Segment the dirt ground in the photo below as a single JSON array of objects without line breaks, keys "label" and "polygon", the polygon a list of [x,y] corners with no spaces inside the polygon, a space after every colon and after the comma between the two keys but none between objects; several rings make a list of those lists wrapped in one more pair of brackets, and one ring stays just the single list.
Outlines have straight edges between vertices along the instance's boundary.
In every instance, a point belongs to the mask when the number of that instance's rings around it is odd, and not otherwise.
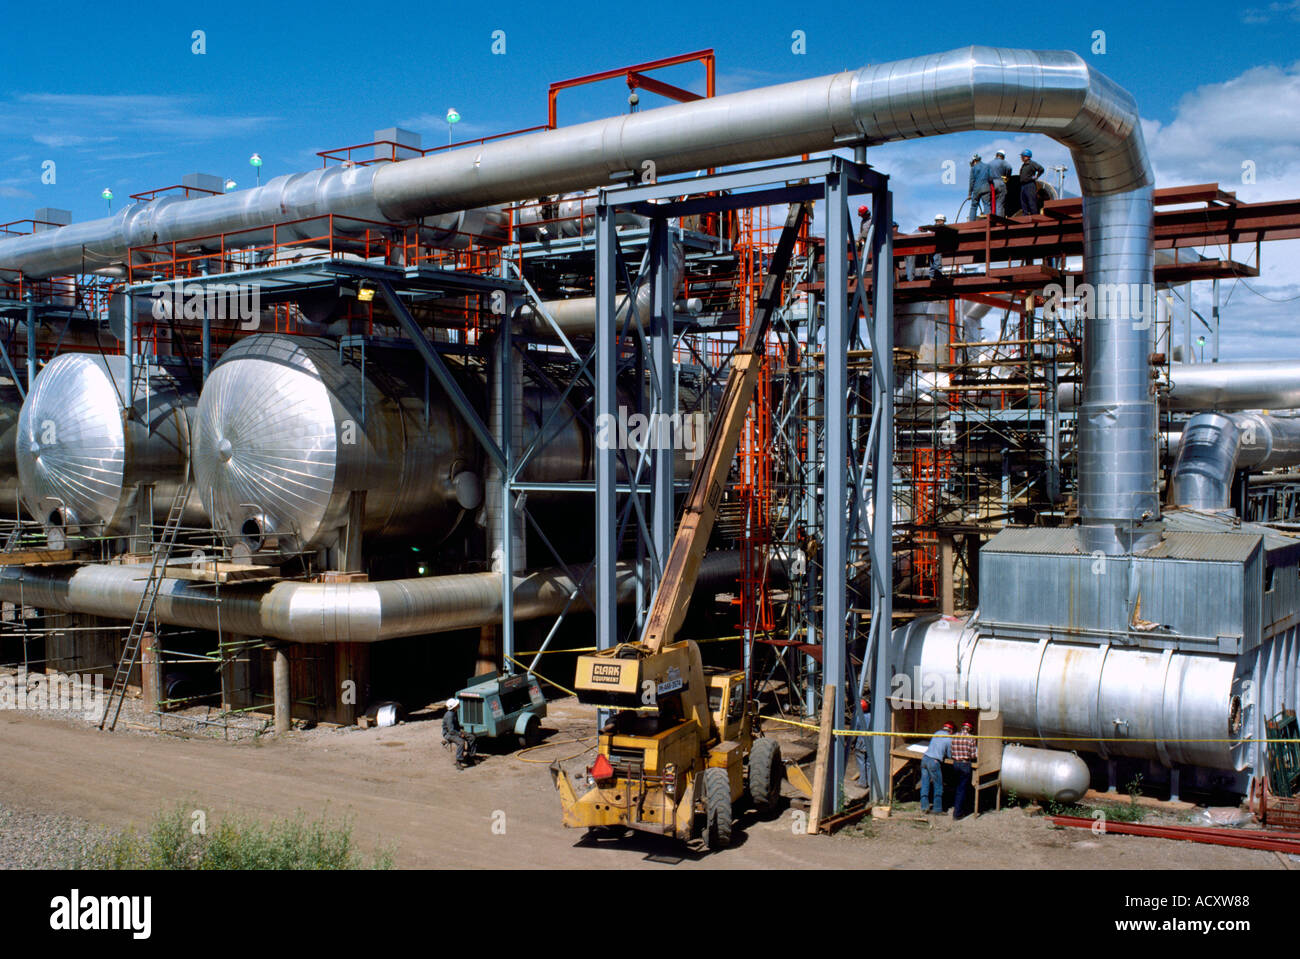
[{"label": "dirt ground", "polygon": [[[733,848],[712,856],[693,852],[675,842],[639,833],[617,841],[594,841],[561,826],[558,801],[546,765],[551,759],[571,757],[590,742],[565,742],[593,734],[592,711],[570,699],[551,704],[546,743],[522,761],[510,752],[492,753],[472,769],[457,771],[440,742],[439,722],[431,718],[381,729],[319,727],[296,731],[281,740],[268,736],[228,743],[206,736],[163,735],[124,727],[106,734],[84,720],[0,710],[0,805],[20,813],[113,828],[147,823],[158,809],[180,802],[214,815],[288,816],[302,809],[310,816],[351,817],[359,844],[367,851],[389,848],[398,867],[613,868],[825,868],[1288,869],[1273,853],[1054,828],[1042,818],[1015,808],[957,822],[944,818],[924,820],[902,807],[892,819],[871,821],[829,837],[797,834],[791,824],[803,804],[787,783],[788,804],[771,820],[743,813]],[[590,753],[576,756],[567,765],[576,771],[590,761]]]}]

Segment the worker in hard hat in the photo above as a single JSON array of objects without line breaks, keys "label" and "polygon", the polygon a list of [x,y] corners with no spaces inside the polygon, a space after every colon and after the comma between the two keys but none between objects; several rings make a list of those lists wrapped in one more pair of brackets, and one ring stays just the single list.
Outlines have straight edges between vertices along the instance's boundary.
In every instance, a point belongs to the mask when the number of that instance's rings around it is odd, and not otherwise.
[{"label": "worker in hard hat", "polygon": [[861,219],[860,226],[857,238],[857,247],[859,258],[859,263],[865,261],[867,253],[866,246],[869,241],[870,229],[870,220],[871,220],[869,208],[865,204],[859,206],[857,211]]},{"label": "worker in hard hat", "polygon": [[951,745],[954,728],[953,722],[947,722],[932,736],[921,762],[921,795],[920,804],[922,813],[943,813],[943,761],[951,757]]},{"label": "worker in hard hat", "polygon": [[971,204],[972,217],[982,216],[987,210],[989,200],[990,182],[990,173],[989,168],[982,160],[980,154],[976,153],[971,156],[970,167],[970,175],[968,183],[968,200]]},{"label": "worker in hard hat", "polygon": [[953,812],[954,819],[961,819],[965,814],[965,805],[967,794],[971,787],[973,771],[973,765],[978,761],[978,744],[972,733],[973,728],[971,722],[967,721],[962,724],[961,730],[952,738],[950,750],[957,778]]},{"label": "worker in hard hat", "polygon": [[[869,754],[871,737],[867,735],[853,736],[852,747],[858,770],[858,777],[855,784],[864,788],[870,788],[870,763]],[[871,714],[869,701],[865,696],[860,698],[857,709],[851,709],[853,714],[852,731],[861,734],[867,733],[871,727]]]},{"label": "worker in hard hat", "polygon": [[998,150],[993,161],[989,162],[990,180],[993,196],[993,211],[995,215],[1005,216],[1007,211],[1006,202],[1008,179],[1012,173],[1012,168],[1006,159],[1004,150]]},{"label": "worker in hard hat", "polygon": [[[942,270],[942,257],[937,248],[931,256],[930,269],[931,279],[938,279],[943,275]],[[946,215],[941,213],[935,216],[933,224],[937,227],[942,227],[946,226]]]},{"label": "worker in hard hat", "polygon": [[454,697],[446,701],[446,711],[442,719],[442,734],[444,742],[455,746],[455,758],[456,768],[461,769],[471,764],[475,750],[475,735],[464,730],[459,719],[459,711],[460,701]]},{"label": "worker in hard hat", "polygon": [[1032,151],[1027,148],[1021,152],[1022,165],[1020,170],[1021,206],[1023,212],[1033,215],[1039,213],[1038,198],[1038,180],[1046,170],[1042,166],[1032,159]]}]

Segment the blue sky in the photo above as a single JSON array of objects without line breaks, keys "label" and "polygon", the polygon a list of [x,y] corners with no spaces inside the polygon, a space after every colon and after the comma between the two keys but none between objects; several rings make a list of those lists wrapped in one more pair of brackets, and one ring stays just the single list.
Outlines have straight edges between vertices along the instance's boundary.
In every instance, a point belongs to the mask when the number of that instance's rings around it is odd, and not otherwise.
[{"label": "blue sky", "polygon": [[[317,166],[316,151],[370,140],[374,130],[400,123],[424,134],[426,145],[445,142],[447,107],[460,110],[462,139],[545,122],[546,86],[553,80],[710,46],[717,50],[720,93],[975,43],[1076,50],[1133,93],[1140,105],[1160,185],[1217,180],[1249,200],[1300,196],[1300,0],[1225,4],[1203,2],[1040,6],[1029,16],[1003,15],[982,4],[755,3],[735,5],[689,3],[599,4],[365,5],[319,0],[312,4],[228,3],[182,9],[126,4],[9,5],[0,46],[0,222],[29,217],[38,206],[69,208],[77,221],[104,214],[103,187],[112,188],[117,208],[131,193],[175,183],[187,172],[210,172],[252,186],[251,152],[263,155],[263,178]],[[1048,139],[971,134],[874,148],[870,161],[894,176],[900,225],[908,229],[942,211],[952,216],[965,191],[937,183],[942,159],[1029,143],[1046,166],[1069,162],[1065,151]],[[1233,328],[1225,338],[1225,358],[1274,356],[1281,347],[1296,352],[1280,325],[1300,304],[1300,255],[1290,243],[1267,252],[1260,280],[1232,293]],[[561,94],[561,124],[625,111],[626,87],[613,83]],[[662,74],[669,81],[702,90],[702,69],[695,64]],[[1240,184],[1242,159],[1256,162],[1257,183]],[[506,31],[506,55],[491,54],[493,30]],[[55,161],[56,183],[41,183],[42,162]],[[192,53],[194,30],[205,30],[206,54]],[[791,52],[794,30],[806,33],[806,54]],[[1105,54],[1092,53],[1097,30],[1105,31]]]}]

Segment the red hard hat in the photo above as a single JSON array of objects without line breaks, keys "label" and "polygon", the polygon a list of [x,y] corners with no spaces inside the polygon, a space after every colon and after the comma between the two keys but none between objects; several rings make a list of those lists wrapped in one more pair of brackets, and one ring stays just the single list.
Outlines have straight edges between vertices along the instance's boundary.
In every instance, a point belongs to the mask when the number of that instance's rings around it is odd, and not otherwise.
[{"label": "red hard hat", "polygon": [[865,204],[858,207],[858,214],[864,216],[868,214],[868,208]]},{"label": "red hard hat", "polygon": [[864,698],[860,700],[860,705],[862,710],[865,711],[869,709],[869,704],[867,699]]},{"label": "red hard hat", "polygon": [[953,722],[946,722],[943,726],[944,729],[955,729]]},{"label": "red hard hat", "polygon": [[971,722],[967,721],[962,723],[962,729],[969,729],[973,728]]}]

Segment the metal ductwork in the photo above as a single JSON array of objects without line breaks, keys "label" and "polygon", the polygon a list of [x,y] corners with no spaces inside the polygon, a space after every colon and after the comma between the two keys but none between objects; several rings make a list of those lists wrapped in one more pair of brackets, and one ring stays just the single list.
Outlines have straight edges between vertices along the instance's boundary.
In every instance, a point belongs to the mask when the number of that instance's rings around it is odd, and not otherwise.
[{"label": "metal ductwork", "polygon": [[[121,536],[130,533],[137,521],[162,523],[187,469],[196,396],[166,371],[152,364],[136,365],[134,383],[128,386],[126,356],[67,352],[51,359],[37,376],[19,416],[15,452],[22,498],[27,511],[50,529],[90,535]],[[183,521],[192,526],[206,523],[206,514],[197,495],[190,496]]]},{"label": "metal ductwork", "polygon": [[[278,178],[264,187],[218,197],[137,205],[106,219],[0,242],[0,265],[37,277],[109,267],[123,260],[129,247],[215,234],[329,213],[399,223],[439,214],[585,189],[629,175],[651,160],[659,176],[814,152],[857,140],[877,143],[973,130],[1043,133],[1069,147],[1082,189],[1085,280],[1092,285],[1153,285],[1153,179],[1133,98],[1073,52],[1018,50],[975,46],[477,145],[382,166],[334,168]],[[1079,456],[1081,534],[1085,548],[1116,552],[1149,545],[1159,537],[1154,447],[1156,425],[1147,372],[1153,329],[1126,316],[1091,319],[1085,332]]]},{"label": "metal ductwork", "polygon": [[[1201,411],[1279,410],[1300,409],[1300,362],[1289,360],[1206,363],[1174,363],[1170,365],[1169,392],[1161,402],[1170,411],[1194,412]],[[1078,403],[1078,387],[1074,384],[1062,384],[1058,390],[1058,403],[1061,410],[1075,409]]]},{"label": "metal ductwork", "polygon": [[350,354],[343,357],[337,344],[309,337],[261,334],[238,341],[213,368],[199,400],[193,458],[195,479],[215,526],[242,538],[251,548],[310,549],[339,545],[352,516],[359,516],[363,533],[376,536],[424,534],[438,540],[447,537],[467,509],[477,508],[482,499],[481,452],[469,429],[434,385],[425,424],[425,403],[413,388],[372,360],[364,369]]},{"label": "metal ductwork", "polygon": [[[168,625],[309,643],[367,642],[472,628],[501,622],[502,577],[497,573],[473,573],[369,583],[318,583],[284,582],[223,590],[220,604],[213,602],[211,587],[172,578],[162,579],[155,607],[156,621]],[[96,615],[119,620],[132,619],[149,575],[147,565],[87,565],[75,569],[9,566],[0,568],[0,600],[55,610]],[[579,586],[563,570],[549,569],[515,577],[514,614],[518,621],[560,614]],[[737,551],[706,555],[699,572],[702,590],[736,579],[742,562]],[[632,563],[618,564],[618,599],[625,603],[635,596],[639,578]]]},{"label": "metal ductwork", "polygon": [[1287,360],[1220,363],[1172,364],[1170,371],[1170,387],[1167,409],[1186,411],[1208,410],[1225,411],[1256,409],[1300,409],[1300,362]]},{"label": "metal ductwork", "polygon": [[1242,413],[1226,414],[1207,412],[1193,417],[1184,425],[1171,475],[1171,500],[1176,505],[1201,510],[1224,510],[1230,507],[1232,482],[1238,468],[1262,470],[1300,464],[1300,418],[1282,418],[1260,413]]},{"label": "metal ductwork", "polygon": [[[0,266],[21,271],[31,278],[88,273],[123,274],[130,249],[190,240],[176,248],[176,255],[193,255],[269,244],[312,241],[331,235],[358,237],[421,219],[422,237],[432,245],[465,246],[472,240],[490,243],[508,242],[508,217],[501,209],[449,209],[443,216],[390,218],[376,202],[375,179],[390,165],[336,166],[277,177],[263,186],[221,195],[189,199],[171,196],[133,204],[111,216],[0,242]],[[271,224],[279,225],[273,237]]]},{"label": "metal ductwork", "polygon": [[[565,336],[594,336],[597,307],[596,296],[544,301],[541,306]],[[527,325],[532,334],[549,337],[554,329],[532,304],[526,304],[517,311],[519,316]],[[681,285],[684,272],[684,252],[679,242],[671,244],[671,257],[668,264],[672,289],[676,292]],[[636,315],[645,323],[649,321],[652,305],[652,283],[647,279],[638,285],[635,301]],[[629,318],[629,296],[625,293],[617,299],[614,320],[617,328],[621,330]]]},{"label": "metal ductwork", "polygon": [[894,631],[894,643],[900,643],[901,658],[895,684],[905,677],[913,686],[915,699],[940,705],[953,698],[1002,712],[1007,736],[1032,738],[1036,744],[1122,756],[1229,770],[1241,767],[1242,757],[1234,742],[1242,733],[1242,702],[1233,659],[1167,650],[1134,648],[1058,640],[1031,641],[982,636],[972,619],[942,617],[919,619]]}]

